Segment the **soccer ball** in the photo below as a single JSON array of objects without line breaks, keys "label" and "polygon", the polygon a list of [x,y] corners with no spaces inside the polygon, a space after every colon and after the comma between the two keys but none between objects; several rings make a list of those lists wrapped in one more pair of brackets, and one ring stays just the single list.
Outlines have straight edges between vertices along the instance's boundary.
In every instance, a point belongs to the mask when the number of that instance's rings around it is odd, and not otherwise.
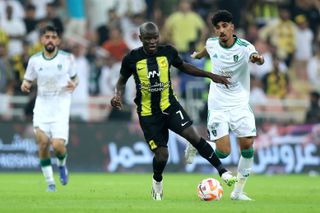
[{"label": "soccer ball", "polygon": [[213,178],[209,178],[202,180],[197,189],[198,193],[198,198],[199,196],[200,200],[206,201],[219,200],[222,198],[223,193],[223,189],[219,181]]}]

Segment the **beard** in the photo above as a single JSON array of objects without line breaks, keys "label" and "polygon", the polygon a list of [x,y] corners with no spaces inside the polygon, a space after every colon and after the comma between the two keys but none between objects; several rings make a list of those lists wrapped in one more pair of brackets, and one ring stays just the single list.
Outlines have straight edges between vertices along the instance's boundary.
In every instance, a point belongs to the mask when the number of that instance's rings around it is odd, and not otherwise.
[{"label": "beard", "polygon": [[53,53],[55,51],[56,47],[55,45],[54,47],[54,45],[50,43],[50,44],[45,45],[45,50],[49,53]]}]

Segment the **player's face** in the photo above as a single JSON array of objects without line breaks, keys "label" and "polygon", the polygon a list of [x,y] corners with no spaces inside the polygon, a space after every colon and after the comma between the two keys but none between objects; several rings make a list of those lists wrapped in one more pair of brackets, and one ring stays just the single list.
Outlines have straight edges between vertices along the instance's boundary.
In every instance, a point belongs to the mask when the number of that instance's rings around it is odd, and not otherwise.
[{"label": "player's face", "polygon": [[60,39],[56,32],[51,32],[49,31],[44,34],[43,34],[41,38],[41,42],[47,52],[51,53],[55,51],[56,47],[60,44]]},{"label": "player's face", "polygon": [[156,53],[159,42],[159,34],[158,32],[154,32],[152,33],[145,33],[141,35],[140,34],[140,39],[143,45],[144,50],[149,54],[153,54]]},{"label": "player's face", "polygon": [[228,22],[222,22],[222,21],[218,23],[218,24],[214,26],[214,30],[216,34],[219,38],[220,42],[226,43],[227,41],[233,37],[234,31],[234,25],[232,23]]}]

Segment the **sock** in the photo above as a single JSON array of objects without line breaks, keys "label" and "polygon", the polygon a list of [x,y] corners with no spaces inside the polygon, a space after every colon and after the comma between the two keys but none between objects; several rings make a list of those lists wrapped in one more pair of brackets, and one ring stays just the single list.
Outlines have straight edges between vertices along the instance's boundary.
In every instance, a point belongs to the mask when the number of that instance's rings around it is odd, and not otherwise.
[{"label": "sock", "polygon": [[57,160],[57,165],[60,166],[65,166],[66,165],[67,153],[66,151],[64,154],[60,154],[58,153],[56,154]]},{"label": "sock", "polygon": [[245,158],[242,156],[241,156],[239,161],[238,168],[238,172],[237,176],[238,182],[235,183],[235,186],[233,191],[236,193],[240,193],[243,192],[244,187],[246,183],[247,179],[250,174],[253,163],[253,157],[249,158]]},{"label": "sock", "polygon": [[49,159],[42,159],[44,160],[40,160],[41,169],[46,181],[48,185],[52,184],[56,184],[55,183],[53,175],[53,170],[51,164],[51,160]]},{"label": "sock", "polygon": [[216,155],[213,149],[207,141],[202,138],[201,138],[199,143],[195,144],[195,148],[197,149],[199,154],[204,158],[210,162],[218,171],[220,176],[227,171],[222,165],[222,164],[220,160]]},{"label": "sock", "polygon": [[162,174],[165,168],[167,162],[165,161],[157,162],[155,156],[153,159],[153,179],[158,182],[161,182],[162,180]]}]

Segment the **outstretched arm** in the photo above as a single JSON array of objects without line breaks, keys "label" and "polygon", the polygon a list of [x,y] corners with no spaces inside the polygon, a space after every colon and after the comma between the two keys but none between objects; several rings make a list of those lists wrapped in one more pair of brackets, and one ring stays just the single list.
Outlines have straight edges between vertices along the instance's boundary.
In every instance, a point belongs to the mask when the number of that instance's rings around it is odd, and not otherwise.
[{"label": "outstretched arm", "polygon": [[228,89],[228,84],[230,84],[229,80],[227,79],[230,77],[226,76],[222,76],[214,74],[213,73],[204,71],[192,65],[187,63],[183,63],[180,67],[178,67],[181,71],[186,73],[190,75],[201,77],[205,77],[209,78],[213,81],[217,83],[219,83],[224,84]]},{"label": "outstretched arm", "polygon": [[128,78],[127,78],[120,74],[120,76],[116,85],[115,91],[115,95],[114,96],[111,100],[111,105],[116,108],[120,110],[122,110],[122,97],[124,93],[125,88]]},{"label": "outstretched arm", "polygon": [[209,56],[209,55],[206,49],[205,48],[199,52],[192,52],[194,53],[190,56],[193,58],[196,59],[201,59],[202,57]]},{"label": "outstretched arm", "polygon": [[250,57],[250,61],[253,63],[257,63],[258,65],[262,65],[264,62],[264,58],[263,56],[258,54],[259,53],[253,53]]}]

